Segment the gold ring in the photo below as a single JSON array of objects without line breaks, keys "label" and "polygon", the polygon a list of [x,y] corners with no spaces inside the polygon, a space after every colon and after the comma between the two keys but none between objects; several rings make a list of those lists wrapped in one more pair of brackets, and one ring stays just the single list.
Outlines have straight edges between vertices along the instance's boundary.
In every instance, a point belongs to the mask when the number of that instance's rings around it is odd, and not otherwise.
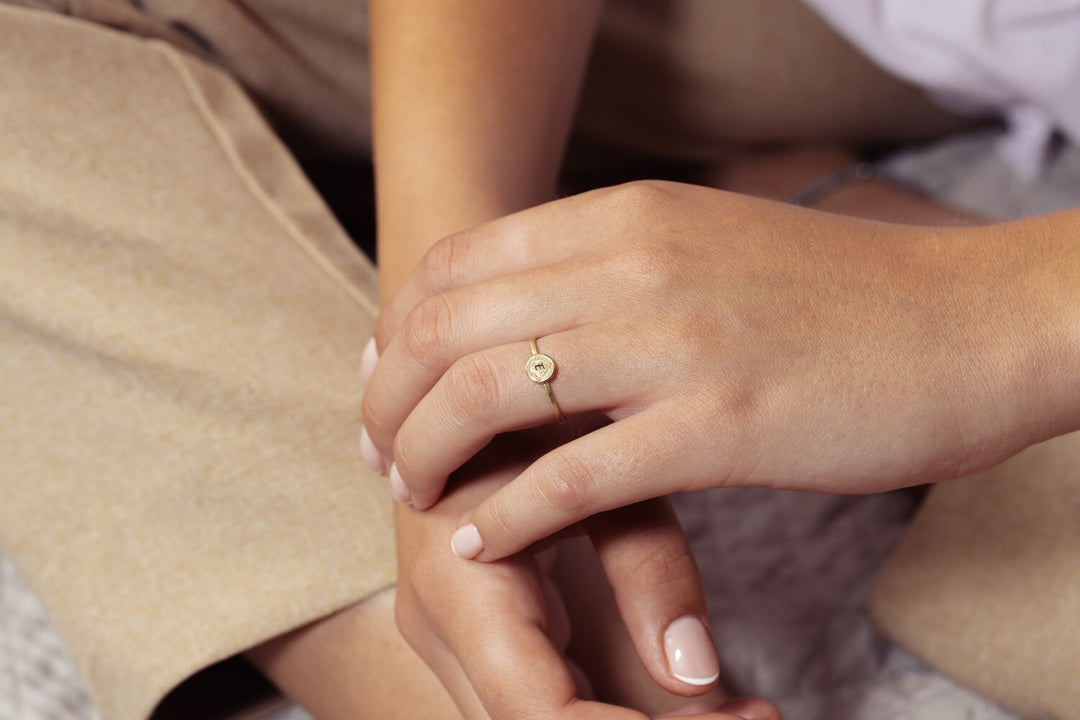
[{"label": "gold ring", "polygon": [[530,380],[538,384],[542,384],[546,390],[551,407],[558,422],[564,422],[565,418],[555,398],[549,381],[555,377],[556,367],[554,360],[549,356],[540,352],[537,345],[537,340],[534,338],[529,340],[532,354],[526,365],[526,373]]}]

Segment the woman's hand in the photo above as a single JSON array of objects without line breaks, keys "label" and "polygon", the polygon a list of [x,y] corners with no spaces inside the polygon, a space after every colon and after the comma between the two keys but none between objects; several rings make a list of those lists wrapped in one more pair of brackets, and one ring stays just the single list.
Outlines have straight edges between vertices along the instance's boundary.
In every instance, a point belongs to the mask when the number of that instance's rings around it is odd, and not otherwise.
[{"label": "woman's hand", "polygon": [[1043,368],[1061,359],[1037,318],[1053,315],[1029,290],[1046,264],[975,229],[916,228],[845,218],[692,186],[649,182],[596,191],[534,208],[445,239],[433,248],[380,319],[382,355],[365,395],[364,421],[377,450],[394,460],[393,475],[419,509],[436,502],[448,474],[501,432],[552,422],[547,394],[524,375],[532,336],[559,367],[550,387],[566,415],[601,411],[616,421],[546,454],[509,484],[478,504],[461,534],[474,540],[468,553],[487,560],[506,556],[590,514],[672,492],[730,485],[753,485],[839,492],[866,492],[957,476],[993,464],[1049,433]]},{"label": "woman's hand", "polygon": [[[524,553],[496,563],[481,565],[462,561],[450,552],[449,538],[461,513],[524,468],[519,438],[508,437],[482,453],[463,471],[461,480],[433,510],[425,514],[403,507],[399,513],[399,578],[396,609],[399,627],[408,642],[438,675],[467,720],[511,718],[644,718],[640,713],[588,701],[588,681],[562,655],[572,632],[559,589],[552,581],[542,558]],[[706,614],[697,571],[682,532],[666,503],[656,501],[597,517],[589,528],[603,567],[616,589],[616,599],[645,667],[661,687],[681,696],[701,695],[716,686],[716,660],[704,621]],[[779,717],[774,707],[762,700],[734,700],[725,709],[738,716],[773,720]],[[697,623],[700,637],[685,631],[687,624]],[[675,633],[667,630],[678,620]]]}]

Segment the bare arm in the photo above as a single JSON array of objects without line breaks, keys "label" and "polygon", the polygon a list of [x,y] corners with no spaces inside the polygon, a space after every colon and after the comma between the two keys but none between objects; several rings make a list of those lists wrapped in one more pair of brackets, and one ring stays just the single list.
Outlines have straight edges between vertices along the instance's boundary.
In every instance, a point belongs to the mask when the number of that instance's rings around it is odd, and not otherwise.
[{"label": "bare arm", "polygon": [[[461,387],[453,363],[501,367],[523,353],[522,342],[509,346],[488,342],[523,324],[567,329],[543,337],[551,355],[573,370],[559,379],[559,400],[568,415],[602,411],[616,422],[556,448],[473,510],[462,526],[473,539],[469,553],[487,561],[516,551],[591,514],[676,491],[742,485],[830,492],[872,492],[969,474],[993,465],[1034,443],[1080,427],[1080,210],[982,227],[936,228],[868,222],[686,185],[649,182],[599,190],[534,208],[443,241],[459,260],[449,275],[471,285],[451,284],[440,301],[445,304],[442,366],[431,364],[412,390],[400,368],[416,367],[404,342],[391,343],[367,393],[407,407],[367,405],[368,417],[407,417],[397,436],[403,483],[418,503],[433,502],[454,461],[504,429],[542,421],[550,411],[524,377],[469,404],[470,424],[432,415]],[[592,279],[617,275],[628,280],[604,285],[603,292],[582,292]],[[499,284],[505,266],[520,274],[522,282]],[[506,237],[518,238],[511,255],[502,251]],[[502,307],[502,313],[481,315],[476,307]],[[399,336],[416,334],[415,317]]]},{"label": "bare arm", "polygon": [[382,301],[389,300],[427,249],[443,236],[551,198],[599,13],[599,0],[372,0],[370,8],[379,253]]},{"label": "bare arm", "polygon": [[[551,199],[599,14],[599,0],[374,0],[371,5],[374,134],[381,297],[385,303],[393,298],[400,315],[381,317],[375,334],[383,348],[413,304],[397,290],[427,250],[442,237]],[[521,717],[528,707],[539,716],[640,717],[627,710],[578,702],[554,632],[544,638],[525,629],[547,623],[520,623],[522,608],[530,606],[527,583],[514,588],[520,598],[489,614],[480,603],[447,603],[447,588],[463,583],[477,586],[450,551],[449,526],[408,507],[397,508],[399,562],[398,621],[410,642],[435,670],[467,717],[480,717],[482,704],[491,717]],[[682,696],[707,694],[716,678],[688,682],[669,669],[662,645],[662,631],[676,617],[706,617],[696,569],[689,563],[664,564],[652,579],[643,571],[622,582],[614,562],[608,574],[635,601],[619,604],[651,675],[663,688]],[[652,554],[686,556],[681,531],[675,523],[666,537],[650,536]],[[528,658],[526,675],[512,675],[498,658],[509,647],[517,658]],[[481,472],[462,487],[489,492],[499,473]],[[382,456],[389,459],[393,437],[368,426]],[[617,535],[604,542],[608,558],[629,546]],[[702,623],[700,640],[711,655],[711,642]],[[500,446],[503,452],[520,453],[519,442]],[[510,566],[496,569],[523,583]],[[549,597],[553,614],[560,601]],[[528,556],[510,562],[532,562]],[[767,705],[764,717],[775,716]]]}]

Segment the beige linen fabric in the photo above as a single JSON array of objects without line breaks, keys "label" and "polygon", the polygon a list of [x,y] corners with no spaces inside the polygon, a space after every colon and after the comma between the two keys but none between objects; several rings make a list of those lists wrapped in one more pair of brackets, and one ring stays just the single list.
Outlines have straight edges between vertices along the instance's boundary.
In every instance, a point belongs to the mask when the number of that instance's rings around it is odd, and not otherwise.
[{"label": "beige linen fabric", "polygon": [[886,634],[958,681],[1031,718],[1067,720],[1080,719],[1080,547],[1080,432],[1036,445],[998,467],[971,478],[940,485],[934,489],[879,578],[871,603],[871,616]]},{"label": "beige linen fabric", "polygon": [[255,97],[271,117],[278,135],[283,135],[294,151],[325,154],[346,152],[366,157],[370,151],[370,100],[367,80],[366,3],[362,0],[1,0],[5,2],[66,14],[141,37],[161,39],[190,54],[201,56],[219,66]]},{"label": "beige linen fabric", "polygon": [[159,41],[145,41],[61,16],[0,6],[0,352],[0,488],[0,543],[40,597],[82,671],[102,717],[121,720],[145,718],[162,695],[193,671],[361,599],[394,580],[390,501],[383,480],[366,469],[359,455],[360,356],[376,315],[374,270],[349,241],[250,102],[227,76]]}]

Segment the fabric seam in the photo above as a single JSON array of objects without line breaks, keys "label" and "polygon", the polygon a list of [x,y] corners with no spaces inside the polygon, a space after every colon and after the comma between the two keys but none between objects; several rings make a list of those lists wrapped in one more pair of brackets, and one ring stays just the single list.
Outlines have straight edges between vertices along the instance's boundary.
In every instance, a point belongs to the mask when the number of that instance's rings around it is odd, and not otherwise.
[{"label": "fabric seam", "polygon": [[282,228],[289,239],[314,261],[317,266],[355,302],[376,316],[380,313],[377,305],[358,290],[336,266],[332,263],[305,237],[288,216],[265,191],[239,155],[228,133],[209,107],[197,83],[174,48],[161,41],[151,40],[146,43],[157,49],[167,60],[179,77],[200,117],[218,142],[230,165],[256,200]]}]

